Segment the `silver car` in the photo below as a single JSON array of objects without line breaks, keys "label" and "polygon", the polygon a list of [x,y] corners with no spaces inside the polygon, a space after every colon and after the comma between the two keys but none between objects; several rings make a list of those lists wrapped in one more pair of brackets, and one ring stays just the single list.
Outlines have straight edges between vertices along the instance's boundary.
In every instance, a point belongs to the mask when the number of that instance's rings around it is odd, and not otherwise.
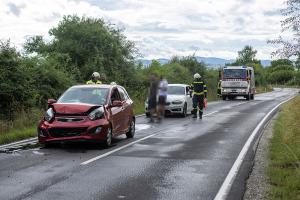
[{"label": "silver car", "polygon": [[[165,108],[165,113],[166,115],[171,114],[179,114],[185,118],[187,114],[192,112],[193,107],[192,98],[190,94],[190,86],[185,84],[169,84],[168,87],[168,93]],[[146,117],[150,115],[148,108],[148,98],[145,103],[145,109]]]}]

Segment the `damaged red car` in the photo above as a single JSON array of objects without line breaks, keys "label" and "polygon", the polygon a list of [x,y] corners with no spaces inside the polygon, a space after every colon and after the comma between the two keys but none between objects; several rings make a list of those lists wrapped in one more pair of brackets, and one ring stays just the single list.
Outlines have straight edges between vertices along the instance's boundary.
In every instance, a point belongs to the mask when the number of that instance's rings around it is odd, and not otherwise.
[{"label": "damaged red car", "polygon": [[111,145],[113,137],[123,134],[126,134],[127,138],[133,138],[135,133],[135,118],[133,110],[133,103],[125,89],[121,86],[115,85],[96,84],[94,85],[82,85],[74,86],[65,91],[61,97],[57,101],[52,99],[48,100],[48,109],[39,124],[38,129],[38,139],[40,143],[46,145],[50,143],[65,141],[90,141],[103,143],[107,146]]}]

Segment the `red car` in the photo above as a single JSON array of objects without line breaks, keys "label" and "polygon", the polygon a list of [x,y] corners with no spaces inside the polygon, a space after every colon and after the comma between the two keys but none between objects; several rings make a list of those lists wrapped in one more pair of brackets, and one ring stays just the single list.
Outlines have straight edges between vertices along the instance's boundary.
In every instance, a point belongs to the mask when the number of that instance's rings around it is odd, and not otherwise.
[{"label": "red car", "polygon": [[126,91],[122,86],[114,85],[94,84],[96,85],[82,85],[74,86],[65,91],[61,97],[57,101],[52,99],[48,100],[48,109],[39,124],[38,129],[38,138],[40,143],[47,145],[48,143],[64,141],[87,141],[104,142],[105,146],[110,146],[114,136],[126,134],[127,138],[131,138],[134,137],[135,131],[135,117],[133,111],[133,102]]}]

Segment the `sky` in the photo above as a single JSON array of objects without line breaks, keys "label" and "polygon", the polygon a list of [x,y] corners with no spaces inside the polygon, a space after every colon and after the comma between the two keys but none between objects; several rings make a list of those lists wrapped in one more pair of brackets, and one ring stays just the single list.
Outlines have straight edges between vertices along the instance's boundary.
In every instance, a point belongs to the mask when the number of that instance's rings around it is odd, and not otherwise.
[{"label": "sky", "polygon": [[267,43],[267,40],[277,38],[281,31],[280,22],[282,18],[280,11],[284,6],[285,0],[172,0],[94,0],[0,0],[0,40],[9,40],[20,50],[28,37],[36,35],[43,35],[48,42],[52,39],[48,34],[49,29],[58,25],[64,15],[74,15],[101,18],[119,28],[124,29],[124,34],[129,40],[134,41],[141,55],[146,59],[170,58],[175,55],[180,56],[194,55],[208,57],[216,57],[228,59],[233,59],[237,57],[237,51],[241,50],[245,45],[252,45],[258,52],[257,59],[271,59],[271,52],[277,48]]}]

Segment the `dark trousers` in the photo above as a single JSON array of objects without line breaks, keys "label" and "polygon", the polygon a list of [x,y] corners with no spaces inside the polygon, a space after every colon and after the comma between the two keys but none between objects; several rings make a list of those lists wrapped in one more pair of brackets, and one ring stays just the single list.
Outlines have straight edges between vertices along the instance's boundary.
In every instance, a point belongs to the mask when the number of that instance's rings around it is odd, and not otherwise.
[{"label": "dark trousers", "polygon": [[194,95],[193,98],[193,114],[196,115],[197,115],[197,107],[199,107],[199,113],[201,116],[203,112],[204,102],[204,95]]}]

